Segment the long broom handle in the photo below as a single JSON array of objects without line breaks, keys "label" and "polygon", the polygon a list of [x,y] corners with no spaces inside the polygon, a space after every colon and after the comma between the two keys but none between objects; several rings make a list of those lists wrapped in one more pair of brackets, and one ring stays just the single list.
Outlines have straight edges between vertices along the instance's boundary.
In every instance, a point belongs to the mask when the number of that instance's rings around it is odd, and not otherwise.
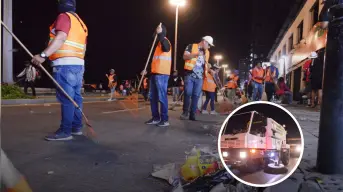
[{"label": "long broom handle", "polygon": [[[75,107],[79,109],[80,108],[79,106],[69,95],[50,74],[42,65],[39,65],[39,66],[45,73],[55,84],[64,94],[74,105]],[[32,59],[34,57],[33,55],[26,47],[15,35],[6,25],[2,20],[1,23],[4,27],[11,35],[21,46],[29,55]]]},{"label": "long broom handle", "polygon": [[[153,49],[157,39],[157,35],[159,34],[156,34],[151,48],[150,51],[147,61],[145,65],[145,67],[143,71],[143,74],[140,80],[137,90],[139,90],[141,86],[143,79],[145,75],[146,69],[150,60]],[[161,22],[159,25],[159,28],[162,24]]]}]

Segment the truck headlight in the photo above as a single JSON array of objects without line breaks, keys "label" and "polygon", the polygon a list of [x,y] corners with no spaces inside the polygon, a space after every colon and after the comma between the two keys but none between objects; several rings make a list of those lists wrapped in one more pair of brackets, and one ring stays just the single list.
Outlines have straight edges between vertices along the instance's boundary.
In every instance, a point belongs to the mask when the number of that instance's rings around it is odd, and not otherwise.
[{"label": "truck headlight", "polygon": [[297,152],[300,152],[302,150],[301,146],[297,146],[296,149]]},{"label": "truck headlight", "polygon": [[223,154],[223,157],[228,157],[229,156],[228,152],[223,152],[222,156]]},{"label": "truck headlight", "polygon": [[240,152],[240,158],[244,159],[245,158],[247,157],[247,153],[245,152]]}]

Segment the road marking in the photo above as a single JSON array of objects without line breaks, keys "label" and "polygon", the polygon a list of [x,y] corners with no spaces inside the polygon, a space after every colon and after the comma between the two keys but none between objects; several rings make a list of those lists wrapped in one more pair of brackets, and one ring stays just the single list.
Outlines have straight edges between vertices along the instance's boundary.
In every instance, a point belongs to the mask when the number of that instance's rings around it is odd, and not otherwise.
[{"label": "road marking", "polygon": [[144,109],[147,107],[142,107],[140,108],[128,109],[118,110],[114,111],[102,112],[104,114],[108,114],[122,112],[131,111]]},{"label": "road marking", "polygon": [[[23,104],[7,105],[1,105],[1,107],[20,107],[35,106],[43,106],[48,104],[51,105],[58,105],[61,103],[43,103],[39,104]],[[110,102],[106,100],[102,101],[87,101],[82,103],[85,104],[99,103],[103,103],[108,102],[106,103]],[[123,101],[118,100],[121,102],[128,102],[131,100],[121,100]],[[117,101],[113,101],[111,102],[115,102]]]},{"label": "road marking", "polygon": [[268,181],[266,184],[274,183],[276,181],[281,179],[283,179],[281,178],[286,176],[282,174],[282,175],[277,176]]}]

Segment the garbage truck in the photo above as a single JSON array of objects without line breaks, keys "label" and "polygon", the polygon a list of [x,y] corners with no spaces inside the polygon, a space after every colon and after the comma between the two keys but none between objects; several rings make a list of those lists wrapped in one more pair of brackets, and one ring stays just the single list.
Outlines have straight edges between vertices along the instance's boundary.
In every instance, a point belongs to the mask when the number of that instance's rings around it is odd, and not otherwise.
[{"label": "garbage truck", "polygon": [[247,112],[233,115],[227,122],[220,138],[220,152],[226,164],[231,167],[241,168],[242,167],[249,168],[258,166],[267,167],[271,165],[279,166],[280,165],[286,166],[289,164],[290,154],[290,147],[287,143],[286,137],[287,133],[284,126],[281,125],[271,118],[266,117],[262,114],[256,111]]}]

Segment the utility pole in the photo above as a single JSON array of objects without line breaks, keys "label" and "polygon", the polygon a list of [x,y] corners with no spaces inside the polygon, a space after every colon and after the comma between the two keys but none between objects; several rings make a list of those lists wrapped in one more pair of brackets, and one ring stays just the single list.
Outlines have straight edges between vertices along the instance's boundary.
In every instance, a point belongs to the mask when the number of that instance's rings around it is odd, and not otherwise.
[{"label": "utility pole", "polygon": [[341,80],[343,75],[343,43],[341,33],[343,30],[343,19],[338,13],[343,11],[343,4],[340,0],[339,3],[332,3],[332,1],[326,0],[323,11],[327,11],[330,7],[330,14],[327,40],[326,51],[326,56],[324,72],[323,97],[321,107],[319,133],[317,157],[317,168],[320,173],[327,174],[343,174],[343,154],[342,150],[343,144],[343,107],[342,103],[343,99],[343,81]]}]

